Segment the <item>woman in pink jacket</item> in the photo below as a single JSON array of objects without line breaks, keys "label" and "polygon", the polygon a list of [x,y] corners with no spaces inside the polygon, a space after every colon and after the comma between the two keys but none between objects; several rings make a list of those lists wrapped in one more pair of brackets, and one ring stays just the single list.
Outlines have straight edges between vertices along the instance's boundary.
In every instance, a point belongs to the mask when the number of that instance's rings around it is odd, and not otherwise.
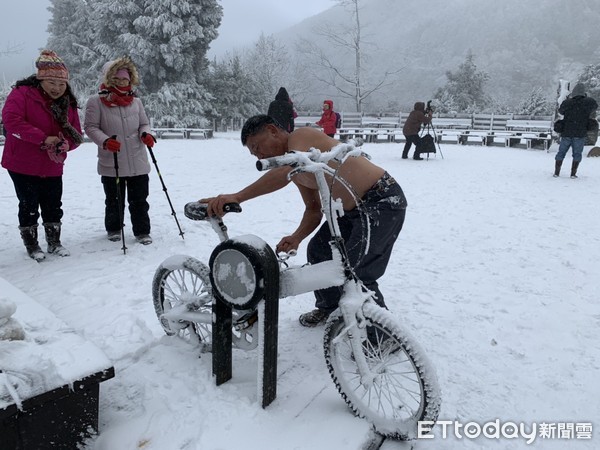
[{"label": "woman in pink jacket", "polygon": [[29,256],[37,261],[43,260],[45,256],[38,243],[38,220],[41,215],[48,245],[47,252],[68,257],[69,251],[62,246],[60,239],[62,217],[63,167],[68,151],[75,149],[83,140],[77,109],[78,105],[68,83],[69,73],[64,63],[53,51],[44,50],[36,61],[37,73],[16,83],[8,97],[2,110],[2,120],[7,133],[1,164],[7,170],[13,182],[19,203],[18,216],[20,233]]},{"label": "woman in pink jacket", "polygon": [[320,120],[315,124],[323,128],[323,132],[329,136],[333,138],[337,130],[336,125],[337,117],[333,109],[333,101],[329,100],[325,100],[323,106],[323,111],[322,116]]}]

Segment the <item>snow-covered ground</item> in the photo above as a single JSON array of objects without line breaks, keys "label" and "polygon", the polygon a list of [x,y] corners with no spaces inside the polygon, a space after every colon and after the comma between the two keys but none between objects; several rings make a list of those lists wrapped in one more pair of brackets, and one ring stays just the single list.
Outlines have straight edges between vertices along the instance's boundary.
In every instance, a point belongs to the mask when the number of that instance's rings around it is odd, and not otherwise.
[{"label": "snow-covered ground", "polygon": [[[577,423],[600,424],[600,342],[597,335],[600,323],[600,237],[598,230],[600,187],[600,158],[583,158],[579,179],[552,178],[554,151],[443,145],[443,155],[428,161],[400,160],[400,144],[365,144],[364,150],[400,182],[410,202],[406,222],[381,285],[390,309],[426,350],[436,370],[444,394],[440,420],[484,423],[494,421],[533,424],[565,424],[560,439],[537,439],[531,447],[543,449],[591,449],[599,447],[596,428],[589,439],[564,436]],[[298,325],[297,316],[313,307],[313,295],[306,294],[280,302],[278,397],[266,410],[261,409],[256,398],[256,352],[234,352],[234,379],[218,388],[211,377],[211,359],[180,339],[165,336],[154,313],[150,284],[157,265],[172,254],[188,254],[206,262],[218,238],[205,224],[189,221],[183,214],[183,204],[206,196],[234,191],[261,176],[254,168],[255,161],[234,133],[204,141],[160,140],[154,151],[186,238],[180,237],[155,170],[151,174],[152,246],[135,244],[127,217],[127,256],[121,252],[121,244],[107,241],[103,227],[103,190],[96,169],[96,149],[89,143],[70,154],[65,167],[63,241],[73,256],[37,263],[27,257],[17,231],[17,202],[8,173],[0,170],[0,230],[4,239],[0,251],[0,276],[12,283],[102,350],[114,364],[117,376],[101,385],[100,434],[87,448],[98,450],[360,449],[370,433],[368,423],[351,415],[330,379],[322,355],[322,327],[309,330]],[[291,185],[278,193],[244,203],[242,213],[225,216],[231,236],[254,233],[273,245],[295,228],[302,211],[298,191]],[[438,427],[434,439],[405,443],[386,441],[382,449],[529,448],[524,439],[464,439],[442,437]],[[304,246],[295,261],[305,262]]]}]

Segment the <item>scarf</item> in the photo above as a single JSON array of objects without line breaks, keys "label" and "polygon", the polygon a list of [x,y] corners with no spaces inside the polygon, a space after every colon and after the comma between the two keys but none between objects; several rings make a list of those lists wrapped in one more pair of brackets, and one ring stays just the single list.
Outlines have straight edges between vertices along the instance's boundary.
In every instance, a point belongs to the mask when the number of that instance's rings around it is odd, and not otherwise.
[{"label": "scarf", "polygon": [[83,143],[83,137],[70,123],[68,119],[68,114],[71,101],[70,95],[64,95],[57,99],[52,99],[41,89],[50,111],[54,119],[56,120],[67,135],[74,143],[79,144]]},{"label": "scarf", "polygon": [[128,106],[132,103],[135,96],[135,93],[132,91],[131,86],[119,87],[121,88],[113,87],[108,87],[104,84],[101,85],[101,90],[99,93],[100,98],[103,104],[110,107],[121,106]]}]

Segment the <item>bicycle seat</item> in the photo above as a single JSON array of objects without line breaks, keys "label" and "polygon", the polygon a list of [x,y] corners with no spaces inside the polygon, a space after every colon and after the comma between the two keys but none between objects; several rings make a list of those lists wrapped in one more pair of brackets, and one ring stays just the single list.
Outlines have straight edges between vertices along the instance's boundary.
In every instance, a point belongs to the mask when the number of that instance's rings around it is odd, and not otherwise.
[{"label": "bicycle seat", "polygon": [[[194,202],[190,202],[185,205],[184,210],[184,215],[188,218],[192,220],[205,220],[209,219],[207,212],[207,203]],[[242,210],[240,203],[228,203],[224,205],[224,213],[233,212],[241,212]]]}]

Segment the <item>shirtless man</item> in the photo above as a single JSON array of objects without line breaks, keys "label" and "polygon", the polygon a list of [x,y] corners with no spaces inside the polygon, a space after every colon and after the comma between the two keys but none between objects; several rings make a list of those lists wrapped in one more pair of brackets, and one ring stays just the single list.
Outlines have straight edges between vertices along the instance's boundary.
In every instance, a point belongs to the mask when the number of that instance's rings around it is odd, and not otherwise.
[{"label": "shirtless man", "polygon": [[[375,292],[377,304],[385,308],[384,298],[378,287],[377,281],[385,272],[393,246],[403,225],[407,203],[401,187],[386,171],[363,157],[350,157],[339,168],[338,174],[352,187],[361,205],[359,209],[353,196],[339,182],[333,184],[332,198],[342,200],[345,215],[337,220],[347,248],[349,259],[357,275],[369,289]],[[290,133],[280,128],[271,117],[259,114],[247,120],[242,129],[241,137],[242,143],[258,159],[280,156],[291,150],[304,151],[316,148],[323,152],[330,150],[340,142],[313,128],[299,128]],[[291,234],[282,238],[276,247],[276,252],[287,252],[297,249],[302,241],[318,228],[322,219],[321,203],[314,175],[300,172],[291,179],[301,194],[305,207],[303,216],[296,230]],[[270,170],[255,182],[235,193],[199,200],[208,204],[208,215],[223,216],[223,205],[232,202],[242,203],[247,200],[279,190],[289,183],[288,175],[292,167],[281,167]],[[315,291],[316,309],[300,316],[300,323],[305,326],[315,326],[325,321],[331,312],[337,308],[341,292],[340,286]],[[328,225],[325,221],[310,240],[307,249],[308,263],[315,264],[332,258],[329,242],[331,237]],[[369,234],[370,238],[367,246],[365,239]],[[337,164],[332,161],[331,166],[335,169]]]}]

